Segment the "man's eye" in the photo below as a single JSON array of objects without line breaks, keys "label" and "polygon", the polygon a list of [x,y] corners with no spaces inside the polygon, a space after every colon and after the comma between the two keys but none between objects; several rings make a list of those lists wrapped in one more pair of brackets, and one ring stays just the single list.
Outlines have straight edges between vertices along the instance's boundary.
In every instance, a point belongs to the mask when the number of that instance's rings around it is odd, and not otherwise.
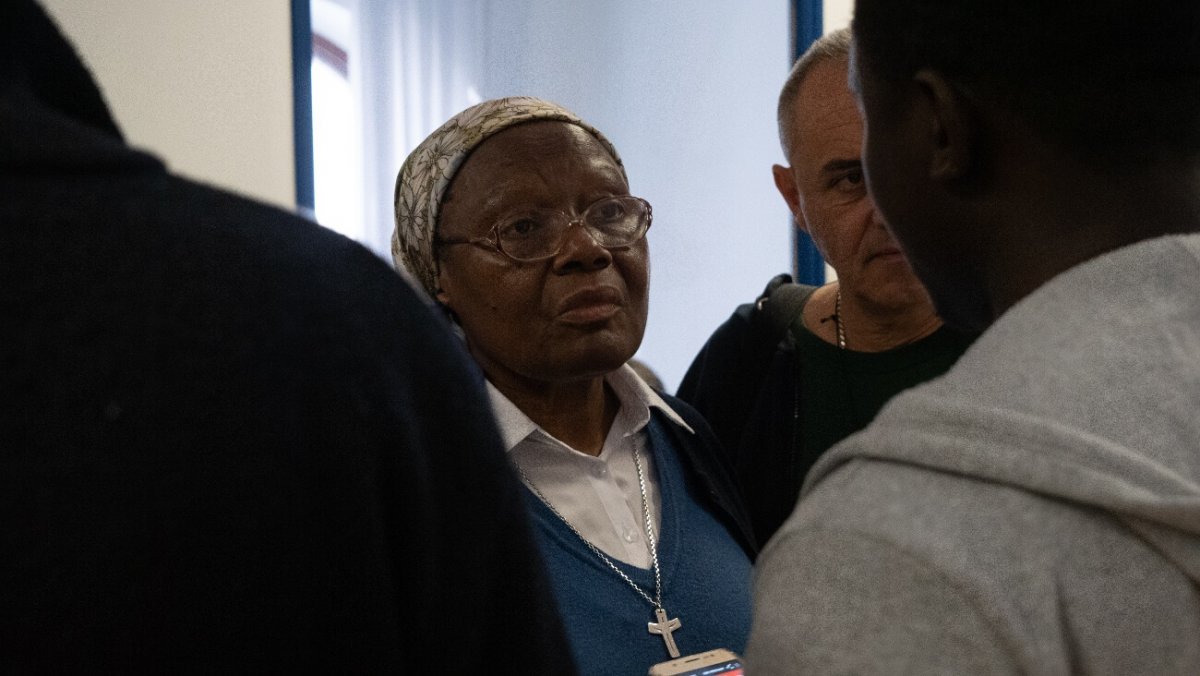
[{"label": "man's eye", "polygon": [[864,182],[864,177],[862,169],[855,169],[846,172],[835,180],[834,187],[844,190],[854,190],[863,186]]}]

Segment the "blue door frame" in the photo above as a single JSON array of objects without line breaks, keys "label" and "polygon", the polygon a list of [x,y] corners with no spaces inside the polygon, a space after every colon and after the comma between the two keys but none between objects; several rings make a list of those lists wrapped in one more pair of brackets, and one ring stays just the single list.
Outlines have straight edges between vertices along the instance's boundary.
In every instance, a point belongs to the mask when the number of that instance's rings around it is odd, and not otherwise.
[{"label": "blue door frame", "polygon": [[[792,0],[792,63],[817,39],[823,34],[823,0]],[[789,226],[793,233],[794,251],[794,278],[801,283],[819,285],[825,283],[825,263],[809,236],[789,222]]]},{"label": "blue door frame", "polygon": [[312,97],[311,72],[312,64],[312,38],[310,4],[309,0],[291,0],[291,9],[293,88],[293,116],[296,206],[310,214],[314,210],[315,196],[313,156]]}]

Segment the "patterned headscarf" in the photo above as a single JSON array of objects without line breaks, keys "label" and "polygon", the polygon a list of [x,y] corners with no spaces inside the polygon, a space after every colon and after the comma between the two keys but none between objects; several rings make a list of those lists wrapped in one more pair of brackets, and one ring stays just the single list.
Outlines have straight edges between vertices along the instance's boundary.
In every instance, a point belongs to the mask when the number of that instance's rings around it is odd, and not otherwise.
[{"label": "patterned headscarf", "polygon": [[449,185],[468,155],[486,139],[504,129],[525,122],[540,120],[561,120],[578,126],[595,136],[614,158],[624,175],[624,168],[614,147],[600,132],[563,107],[548,101],[531,97],[510,97],[482,102],[457,114],[425,139],[407,158],[398,175],[394,192],[395,226],[392,241],[392,252],[396,265],[417,280],[432,297],[437,291],[438,264],[434,250],[434,240],[442,200]]}]

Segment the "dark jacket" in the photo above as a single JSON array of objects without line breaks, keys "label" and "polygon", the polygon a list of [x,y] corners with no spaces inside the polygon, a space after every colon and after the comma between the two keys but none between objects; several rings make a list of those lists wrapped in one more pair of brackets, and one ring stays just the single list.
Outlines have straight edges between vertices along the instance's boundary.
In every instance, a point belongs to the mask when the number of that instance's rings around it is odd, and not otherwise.
[{"label": "dark jacket", "polygon": [[794,509],[808,471],[828,446],[865,427],[888,399],[903,390],[944,373],[975,339],[945,327],[917,341],[881,353],[860,353],[827,346],[805,329],[786,329],[768,320],[766,311],[756,309],[758,304],[741,305],[712,335],[690,367],[679,388],[678,396],[694,406],[708,421],[728,453],[741,486],[757,542],[765,544]]},{"label": "dark jacket", "polygon": [[764,544],[792,510],[799,494],[800,483],[796,480],[799,451],[797,392],[792,344],[766,325],[752,303],[738,307],[731,317],[715,331],[689,368],[678,390],[678,396],[699,411],[710,424],[729,458],[741,487],[757,541]]},{"label": "dark jacket", "polygon": [[387,266],[353,242],[284,212],[171,176],[157,159],[126,147],[95,86],[65,40],[32,1],[5,0],[0,8],[0,343],[0,665],[17,672],[335,671],[349,673],[489,673],[501,662],[538,675],[574,672],[515,480],[507,464],[477,373],[445,326]]},{"label": "dark jacket", "polygon": [[707,503],[752,561],[756,558],[758,548],[736,476],[727,454],[706,421],[691,405],[676,397],[660,392],[660,396],[696,433],[691,435],[684,429],[666,420],[662,413],[655,411],[655,415],[662,417],[679,450],[688,477],[693,483],[688,487],[702,504]]}]

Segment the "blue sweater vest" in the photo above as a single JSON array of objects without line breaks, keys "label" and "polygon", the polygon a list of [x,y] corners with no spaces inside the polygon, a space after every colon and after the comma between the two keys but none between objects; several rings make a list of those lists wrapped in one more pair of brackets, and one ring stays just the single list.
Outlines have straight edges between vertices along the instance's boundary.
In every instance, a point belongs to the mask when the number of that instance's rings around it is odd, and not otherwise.
[{"label": "blue sweater vest", "polygon": [[[689,493],[682,465],[662,421],[655,415],[648,426],[649,452],[653,454],[659,480],[662,509],[661,524],[657,524],[658,550],[663,586],[663,604],[670,618],[679,618],[681,625],[673,634],[682,656],[720,647],[743,653],[751,622],[751,562],[725,527]],[[652,664],[670,659],[662,637],[648,632],[647,623],[655,619],[653,608],[599,558],[526,487],[525,491],[571,648],[582,675],[644,675]],[[613,563],[653,598],[655,585],[653,570],[634,567],[613,559]]]}]

